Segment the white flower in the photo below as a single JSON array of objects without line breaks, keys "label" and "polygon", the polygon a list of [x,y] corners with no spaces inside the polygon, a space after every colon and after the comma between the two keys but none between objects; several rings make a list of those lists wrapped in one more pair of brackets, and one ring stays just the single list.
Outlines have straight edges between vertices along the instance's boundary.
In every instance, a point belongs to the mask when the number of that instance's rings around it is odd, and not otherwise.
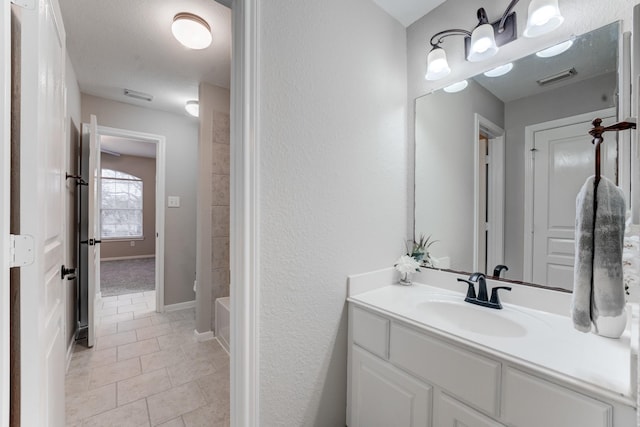
[{"label": "white flower", "polygon": [[395,269],[401,273],[407,273],[419,271],[419,262],[412,257],[408,255],[404,255],[399,258],[394,266]]}]

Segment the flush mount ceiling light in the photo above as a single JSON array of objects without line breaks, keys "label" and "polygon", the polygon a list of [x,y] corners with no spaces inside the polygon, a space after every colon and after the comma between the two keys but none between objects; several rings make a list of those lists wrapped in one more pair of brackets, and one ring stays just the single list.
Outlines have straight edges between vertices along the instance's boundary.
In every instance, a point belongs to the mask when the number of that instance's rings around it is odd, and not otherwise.
[{"label": "flush mount ceiling light", "polygon": [[555,56],[565,52],[573,45],[573,40],[567,40],[567,41],[560,43],[556,45],[540,51],[536,53],[536,56],[543,58],[547,58]]},{"label": "flush mount ceiling light", "polygon": [[465,89],[468,85],[468,84],[467,80],[462,80],[462,81],[455,83],[444,88],[443,90],[448,93],[454,93],[459,92]]},{"label": "flush mount ceiling light", "polygon": [[509,63],[502,65],[490,70],[486,72],[484,72],[484,75],[488,77],[498,77],[506,74],[512,70],[513,68],[513,63]]},{"label": "flush mount ceiling light", "polygon": [[[460,29],[450,29],[436,33],[430,40],[431,50],[427,58],[427,72],[425,76],[426,80],[437,80],[448,75],[451,70],[447,62],[446,54],[441,46],[445,37],[456,35],[462,35],[465,39],[465,57],[468,62],[478,62],[492,57],[497,54],[500,47],[517,39],[517,24],[516,13],[512,11],[519,0],[511,0],[501,17],[490,23],[485,9],[481,8],[477,10],[478,25],[471,31]],[[531,0],[529,7],[529,18],[525,36],[530,37],[536,37],[557,28],[562,22],[562,17],[557,6],[557,0]]]},{"label": "flush mount ceiling light", "polygon": [[190,13],[185,12],[175,15],[171,29],[174,36],[181,44],[191,49],[198,50],[207,48],[211,44],[212,40],[211,30],[210,27],[206,21],[200,17]]},{"label": "flush mount ceiling light", "polygon": [[196,100],[191,100],[186,102],[185,107],[185,111],[186,109],[187,113],[194,117],[199,117],[199,102]]}]

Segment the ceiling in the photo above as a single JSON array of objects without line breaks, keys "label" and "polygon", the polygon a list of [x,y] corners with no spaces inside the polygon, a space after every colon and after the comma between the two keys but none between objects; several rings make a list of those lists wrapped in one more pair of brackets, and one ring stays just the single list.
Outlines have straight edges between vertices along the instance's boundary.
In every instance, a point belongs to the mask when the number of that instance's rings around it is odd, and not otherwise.
[{"label": "ceiling", "polygon": [[374,2],[389,14],[395,18],[406,27],[407,27],[432,10],[444,2],[446,0],[372,0]]},{"label": "ceiling", "polygon": [[[198,99],[198,86],[201,81],[226,88],[230,87],[231,50],[231,10],[213,0],[59,0],[67,36],[67,49],[76,74],[81,91],[88,94],[145,107],[183,114],[186,100]],[[191,12],[205,19],[212,28],[213,44],[204,50],[191,50],[183,46],[172,37],[171,27],[174,15],[180,12]],[[154,97],[151,102],[139,100],[124,96],[124,88],[150,94]]]},{"label": "ceiling", "polygon": [[100,148],[103,153],[115,155],[126,155],[151,158],[156,158],[156,144],[152,142],[127,138],[117,137],[114,136],[100,135]]},{"label": "ceiling", "polygon": [[[556,90],[560,87],[617,71],[618,39],[619,28],[617,23],[613,23],[582,35],[575,38],[574,43],[570,49],[560,55],[549,58],[540,58],[533,54],[515,61],[513,70],[504,76],[493,78],[487,77],[481,74],[474,77],[475,80],[504,102],[508,102],[548,91]],[[572,68],[578,72],[573,77],[542,87],[536,81]]]}]

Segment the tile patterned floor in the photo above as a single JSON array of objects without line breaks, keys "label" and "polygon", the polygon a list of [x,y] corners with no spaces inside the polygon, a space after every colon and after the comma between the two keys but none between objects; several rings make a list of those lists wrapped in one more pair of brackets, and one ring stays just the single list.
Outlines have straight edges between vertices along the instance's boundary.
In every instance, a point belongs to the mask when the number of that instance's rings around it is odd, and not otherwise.
[{"label": "tile patterned floor", "polygon": [[66,377],[66,407],[67,427],[87,426],[214,426],[229,426],[229,356],[216,340],[198,342],[194,339],[195,313],[194,309],[155,314],[155,291],[102,298],[102,311],[98,315],[96,346],[90,350],[81,343],[76,345]]}]

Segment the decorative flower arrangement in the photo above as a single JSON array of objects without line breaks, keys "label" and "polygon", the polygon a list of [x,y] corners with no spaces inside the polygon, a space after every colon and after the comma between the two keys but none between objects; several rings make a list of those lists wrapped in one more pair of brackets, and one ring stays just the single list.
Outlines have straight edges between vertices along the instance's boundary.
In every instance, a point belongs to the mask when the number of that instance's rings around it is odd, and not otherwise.
[{"label": "decorative flower arrangement", "polygon": [[431,240],[431,236],[426,237],[422,234],[417,242],[414,238],[410,248],[407,244],[407,253],[399,258],[394,265],[394,267],[401,275],[400,284],[407,285],[411,285],[410,274],[414,272],[419,272],[419,266],[432,267],[435,265],[428,251],[429,247],[437,241]]},{"label": "decorative flower arrangement", "polygon": [[422,233],[419,240],[417,242],[414,238],[411,250],[407,245],[407,255],[409,255],[416,259],[416,261],[421,262],[423,267],[434,267],[434,262],[429,252],[429,248],[438,240],[432,240],[430,235],[426,237]]},{"label": "decorative flower arrangement", "polygon": [[403,255],[398,259],[394,265],[395,270],[397,270],[401,275],[400,284],[406,285],[410,285],[411,283],[409,274],[413,272],[419,272],[420,263],[413,257],[409,255]]}]

